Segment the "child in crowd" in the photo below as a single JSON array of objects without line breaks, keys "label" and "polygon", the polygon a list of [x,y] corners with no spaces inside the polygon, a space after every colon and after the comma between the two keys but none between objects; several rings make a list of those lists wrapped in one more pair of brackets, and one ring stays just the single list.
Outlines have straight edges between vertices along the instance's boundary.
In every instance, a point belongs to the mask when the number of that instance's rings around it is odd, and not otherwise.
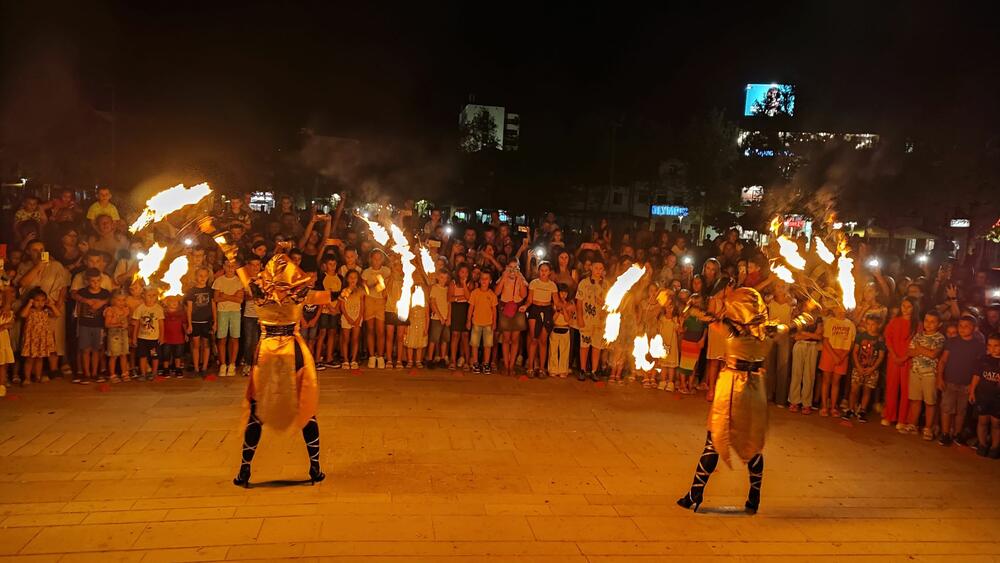
[{"label": "child in crowd", "polygon": [[[552,279],[552,271],[551,264],[547,262],[542,262],[537,266],[538,277],[530,282],[528,286],[528,296],[525,304],[520,309],[527,312],[528,326],[528,349],[526,367],[530,377],[545,378],[547,373],[548,350],[548,335],[553,327],[554,315],[554,306],[559,304],[558,287]],[[537,363],[538,369],[532,369]]]},{"label": "child in crowd", "polygon": [[12,310],[12,300],[9,295],[3,294],[0,298],[0,397],[6,396],[6,387],[9,383],[8,376],[8,366],[14,366],[15,358],[10,336],[10,330],[13,326],[14,318]]},{"label": "child in crowd", "polygon": [[822,348],[819,367],[822,373],[821,402],[820,416],[828,416],[839,417],[841,414],[837,407],[839,398],[841,377],[847,373],[851,349],[856,336],[856,328],[853,322],[846,318],[846,311],[839,303],[833,306],[833,315],[824,319]]},{"label": "child in crowd", "polygon": [[978,419],[977,430],[978,445],[977,454],[981,456],[988,456],[993,459],[1000,459],[1000,334],[993,333],[987,341],[987,352],[970,384],[968,398],[970,402],[974,403]]},{"label": "child in crowd", "polygon": [[469,356],[469,332],[467,326],[467,322],[469,307],[469,297],[473,288],[470,278],[470,270],[467,265],[462,264],[457,267],[455,279],[450,281],[449,288],[451,348],[450,363],[447,369],[454,370],[462,366],[461,360],[458,355],[460,345],[466,366],[470,368],[468,360]]},{"label": "child in crowd", "polygon": [[426,301],[426,295],[422,285],[416,285],[413,290],[409,319],[409,326],[406,331],[404,342],[406,347],[407,361],[406,368],[423,368],[424,348],[428,347],[428,331],[430,320],[430,313]]},{"label": "child in crowd", "polygon": [[[305,341],[311,353],[315,358],[318,351],[318,340],[317,336],[319,330],[318,325],[320,318],[320,305],[305,303],[302,308],[302,313],[299,322],[299,331],[301,336]],[[317,362],[316,367],[317,371],[322,371],[327,368],[324,364]]]},{"label": "child in crowd", "polygon": [[170,296],[163,299],[165,307],[161,350],[162,364],[162,376],[168,377],[183,378],[183,373],[185,352],[187,315],[185,310],[182,306],[183,298],[179,296]]},{"label": "child in crowd", "polygon": [[236,376],[236,360],[242,323],[241,312],[241,307],[244,296],[243,284],[236,274],[237,265],[235,261],[227,260],[223,265],[223,275],[218,277],[212,285],[217,311],[216,319],[217,323],[216,334],[220,367],[219,372],[220,377]]},{"label": "child in crowd", "polygon": [[[438,367],[443,367],[447,364],[448,350],[448,345],[450,341],[450,307],[448,295],[449,283],[451,279],[450,273],[443,269],[438,269],[436,273],[437,283],[431,286],[429,293],[429,300],[430,320],[428,332],[428,345],[426,355],[428,367],[435,367],[435,361],[439,363]],[[435,354],[439,349],[439,355]]]},{"label": "child in crowd", "polygon": [[[479,285],[471,294],[469,300],[470,305],[467,317],[467,327],[471,332],[472,372],[477,373],[490,374],[492,370],[489,360],[492,348],[498,301],[496,294],[491,290],[492,278],[488,272],[482,272],[478,278]],[[483,366],[479,362],[479,348],[481,342],[483,346]]]},{"label": "child in crowd", "polygon": [[361,275],[365,290],[364,305],[364,316],[369,369],[385,369],[385,323],[387,282],[391,275],[391,270],[383,264],[387,255],[380,249],[374,249],[369,254],[369,267],[364,270]]},{"label": "child in crowd", "polygon": [[317,362],[336,369],[341,367],[340,363],[336,362],[336,355],[335,350],[339,343],[338,332],[340,325],[340,306],[339,293],[342,288],[342,281],[337,272],[337,258],[331,254],[323,260],[320,281],[323,290],[331,292],[332,299],[330,303],[322,306],[320,312],[317,358]]},{"label": "child in crowd", "polygon": [[398,303],[402,297],[402,290],[404,275],[401,260],[395,255],[391,261],[391,274],[386,283],[385,344],[385,350],[386,366],[401,370],[404,366],[404,345],[405,335],[409,321],[408,315],[405,321],[398,316]]},{"label": "child in crowd", "polygon": [[822,318],[817,317],[815,322],[797,331],[793,336],[791,379],[788,397],[789,403],[788,412],[810,415],[812,410],[817,362],[820,346],[823,336]]},{"label": "child in crowd", "polygon": [[104,350],[104,309],[110,301],[111,292],[101,287],[102,281],[102,272],[91,267],[85,273],[85,286],[76,293],[78,330],[77,335],[78,348],[81,352],[83,379],[73,378],[74,383],[89,384],[95,380],[100,383],[104,382],[104,377],[100,376],[99,369],[100,360]]},{"label": "child in crowd", "polygon": [[687,307],[681,328],[680,351],[680,360],[679,365],[681,392],[685,394],[693,394],[696,390],[695,372],[702,350],[706,343],[708,326],[703,313],[704,305],[702,295],[693,292],[688,299]]},{"label": "child in crowd", "polygon": [[133,314],[138,307],[143,304],[143,296],[145,289],[144,283],[141,278],[136,278],[129,287],[126,297],[126,304],[129,310],[128,322],[129,362],[133,379],[138,376],[138,366],[135,345],[132,344],[131,333],[134,327],[135,323],[133,319]]},{"label": "child in crowd", "polygon": [[961,429],[967,410],[970,384],[974,375],[982,364],[985,348],[982,335],[976,332],[977,320],[974,316],[966,314],[961,317],[957,324],[957,336],[947,338],[937,368],[937,386],[941,393],[941,433],[938,444],[949,447]]},{"label": "child in crowd", "polygon": [[870,402],[872,393],[877,387],[879,379],[879,370],[885,358],[885,346],[880,333],[880,327],[883,321],[877,314],[872,313],[864,318],[864,330],[857,335],[852,353],[854,369],[852,373],[849,402],[849,406],[841,418],[848,421],[856,414],[859,422],[864,423],[868,422],[866,411]]},{"label": "child in crowd", "polygon": [[[107,354],[109,358],[108,364],[111,383],[126,382],[130,381],[128,362],[129,346],[130,339],[129,332],[131,313],[126,301],[126,294],[117,291],[112,297],[111,304],[104,309],[104,318],[107,337]],[[119,364],[120,376],[115,373],[115,365]]]},{"label": "child in crowd", "polygon": [[[601,351],[606,347],[603,338],[606,313],[603,308],[609,285],[605,280],[605,266],[603,262],[593,261],[590,267],[589,275],[579,282],[576,295],[577,311],[577,322],[581,325],[580,336],[580,373],[577,378],[582,381],[589,376],[592,381],[597,381],[599,377]],[[590,361],[588,369],[588,358]]]},{"label": "child in crowd", "polygon": [[42,375],[43,364],[45,359],[55,353],[55,337],[49,319],[58,317],[58,314],[50,304],[47,294],[39,286],[29,292],[25,301],[25,305],[20,313],[23,323],[21,335],[22,343],[21,355],[24,360],[24,375],[23,384],[28,386],[32,381],[39,382],[48,381],[48,377]]},{"label": "child in crowd", "polygon": [[342,368],[356,370],[360,368],[357,361],[361,327],[364,313],[363,289],[360,285],[360,275],[355,268],[347,271],[345,278],[345,285],[340,295],[341,325],[341,352],[343,363]]},{"label": "child in crowd", "polygon": [[909,421],[902,433],[915,434],[917,430],[916,424],[920,414],[922,401],[925,407],[923,439],[930,441],[935,436],[932,428],[937,402],[937,364],[945,343],[945,336],[939,332],[940,324],[940,315],[933,310],[924,313],[922,330],[913,337],[909,346],[909,354],[911,361],[909,380]]},{"label": "child in crowd", "polygon": [[137,322],[133,324],[132,342],[136,349],[136,354],[139,360],[139,373],[148,381],[152,381],[159,367],[159,359],[157,351],[163,332],[163,324],[165,317],[164,310],[158,302],[158,292],[154,287],[145,288],[143,303],[133,313],[133,320]]},{"label": "child in crowd", "polygon": [[684,382],[677,383],[677,368],[679,364],[679,356],[678,335],[680,328],[677,315],[675,293],[668,289],[659,292],[658,299],[662,306],[658,320],[657,333],[662,340],[665,357],[658,359],[656,363],[662,374],[658,389],[674,392],[680,386],[681,392],[685,389]]},{"label": "child in crowd", "polygon": [[550,337],[548,365],[549,372],[553,377],[566,378],[570,372],[570,353],[571,349],[570,330],[571,322],[575,316],[577,306],[569,298],[569,288],[567,284],[561,283],[556,285],[559,291],[560,301],[555,307],[554,324]]},{"label": "child in crowd", "polygon": [[206,267],[202,267],[196,272],[194,286],[185,293],[184,300],[186,305],[187,323],[187,331],[190,338],[191,350],[196,376],[203,377],[207,371],[210,357],[209,348],[209,343],[216,328],[216,311],[213,298],[214,292],[207,284],[212,272]]}]

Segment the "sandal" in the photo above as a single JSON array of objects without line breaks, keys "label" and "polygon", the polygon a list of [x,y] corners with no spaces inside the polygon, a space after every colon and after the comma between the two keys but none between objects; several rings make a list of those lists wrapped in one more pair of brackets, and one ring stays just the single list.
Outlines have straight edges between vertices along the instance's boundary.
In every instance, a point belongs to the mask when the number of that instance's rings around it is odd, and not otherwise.
[{"label": "sandal", "polygon": [[453,371],[457,370],[456,364],[454,363],[450,363],[447,369]]},{"label": "sandal", "polygon": [[419,362],[418,360],[415,365],[416,369],[423,369],[424,367],[424,366],[423,362]]},{"label": "sandal", "polygon": [[117,384],[121,382],[121,379],[116,375],[112,375],[110,378],[110,382],[114,384]]}]

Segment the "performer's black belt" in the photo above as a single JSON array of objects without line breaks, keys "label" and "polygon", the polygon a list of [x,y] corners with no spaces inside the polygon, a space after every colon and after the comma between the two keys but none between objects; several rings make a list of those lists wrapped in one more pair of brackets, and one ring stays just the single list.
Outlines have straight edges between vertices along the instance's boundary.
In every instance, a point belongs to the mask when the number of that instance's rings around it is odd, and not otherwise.
[{"label": "performer's black belt", "polygon": [[288,324],[286,325],[263,325],[263,336],[265,337],[290,336],[294,334],[295,324]]},{"label": "performer's black belt", "polygon": [[763,366],[764,362],[762,361],[750,361],[730,358],[726,360],[726,364],[729,369],[740,371],[752,372],[757,371]]}]

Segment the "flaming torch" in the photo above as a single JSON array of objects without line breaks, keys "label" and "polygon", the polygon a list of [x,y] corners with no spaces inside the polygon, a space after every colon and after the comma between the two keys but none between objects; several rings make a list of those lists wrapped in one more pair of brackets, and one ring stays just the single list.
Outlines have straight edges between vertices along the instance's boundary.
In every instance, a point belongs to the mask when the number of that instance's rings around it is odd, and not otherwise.
[{"label": "flaming torch", "polygon": [[138,268],[137,277],[143,279],[145,283],[149,283],[151,278],[159,269],[161,264],[167,253],[167,248],[156,243],[146,251],[138,260]]},{"label": "flaming torch", "polygon": [[401,295],[396,308],[398,318],[403,321],[407,320],[410,308],[411,294],[413,287],[413,275],[416,269],[412,262],[416,257],[411,251],[407,240],[404,234],[400,228],[394,224],[390,223],[393,244],[392,251],[400,255],[402,263],[403,275]]},{"label": "flaming torch", "polygon": [[435,263],[428,249],[423,246],[419,246],[419,253],[423,270],[427,275],[434,274],[436,270]]},{"label": "flaming torch", "polygon": [[783,235],[777,238],[780,254],[790,266],[798,270],[804,270],[806,265],[805,259],[799,254],[797,244],[787,237]]},{"label": "flaming torch", "polygon": [[842,303],[845,309],[852,310],[856,308],[855,287],[855,281],[853,275],[853,259],[847,257],[846,243],[842,240],[838,247],[840,255],[838,259],[838,281],[840,285],[842,293]]},{"label": "flaming torch", "polygon": [[172,261],[168,267],[167,271],[163,275],[161,280],[169,286],[163,294],[164,297],[183,295],[181,277],[188,271],[188,260],[186,256],[180,256]]},{"label": "flaming torch", "polygon": [[639,281],[646,271],[644,267],[633,264],[630,268],[620,275],[609,289],[605,298],[604,309],[609,313],[605,323],[604,340],[610,343],[617,340],[620,328],[621,315],[617,310],[628,291]]},{"label": "flaming torch", "polygon": [[815,250],[818,257],[827,264],[832,264],[836,257],[828,248],[820,237],[816,236],[814,239],[815,243]]},{"label": "flaming torch", "polygon": [[182,183],[157,193],[146,202],[146,207],[129,229],[131,233],[135,233],[153,223],[162,220],[168,215],[187,206],[196,204],[213,192],[208,183],[202,183],[187,189]]}]

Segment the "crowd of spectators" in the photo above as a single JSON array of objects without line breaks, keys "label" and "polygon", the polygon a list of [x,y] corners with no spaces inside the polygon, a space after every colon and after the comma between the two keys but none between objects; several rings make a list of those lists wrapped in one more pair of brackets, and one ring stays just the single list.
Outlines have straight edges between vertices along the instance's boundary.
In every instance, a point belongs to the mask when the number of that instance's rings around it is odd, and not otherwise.
[{"label": "crowd of spectators", "polygon": [[[399,315],[404,273],[399,255],[373,241],[366,223],[343,208],[298,210],[290,197],[282,197],[270,214],[252,211],[241,196],[230,197],[211,213],[237,254],[229,261],[209,236],[171,232],[176,252],[187,254],[190,268],[182,279],[183,295],[164,297],[158,285],[145,285],[137,274],[139,258],[150,241],[132,237],[109,189],[101,187],[91,205],[79,205],[69,190],[46,202],[28,195],[14,215],[13,234],[3,257],[3,297],[0,309],[0,386],[39,384],[58,378],[84,385],[199,377],[208,379],[249,375],[260,332],[255,305],[236,270],[255,276],[284,242],[292,262],[314,277],[315,286],[339,297],[329,305],[305,307],[299,328],[321,371],[441,368],[535,379],[568,378],[712,398],[714,381],[722,364],[725,338],[705,312],[708,300],[722,298],[730,287],[753,287],[765,296],[771,318],[787,323],[807,309],[816,321],[795,333],[774,335],[765,373],[770,400],[792,413],[866,422],[877,414],[882,425],[948,446],[955,442],[975,447],[981,455],[1000,458],[1000,307],[993,302],[986,272],[975,272],[952,260],[915,260],[875,255],[863,239],[848,241],[855,267],[856,307],[847,311],[838,299],[834,273],[806,249],[810,241],[797,238],[810,274],[827,297],[809,300],[801,289],[782,282],[769,270],[777,249],[757,246],[733,228],[698,247],[678,225],[615,230],[605,219],[581,230],[563,231],[552,212],[529,226],[501,222],[499,212],[477,225],[451,221],[434,208],[422,219],[411,206],[377,212],[378,220],[393,220],[433,256],[433,273],[418,265],[408,314]],[[647,271],[622,301],[620,333],[614,342],[605,342],[605,296],[613,281],[635,263]],[[663,344],[658,357],[633,358],[636,338]]]}]

